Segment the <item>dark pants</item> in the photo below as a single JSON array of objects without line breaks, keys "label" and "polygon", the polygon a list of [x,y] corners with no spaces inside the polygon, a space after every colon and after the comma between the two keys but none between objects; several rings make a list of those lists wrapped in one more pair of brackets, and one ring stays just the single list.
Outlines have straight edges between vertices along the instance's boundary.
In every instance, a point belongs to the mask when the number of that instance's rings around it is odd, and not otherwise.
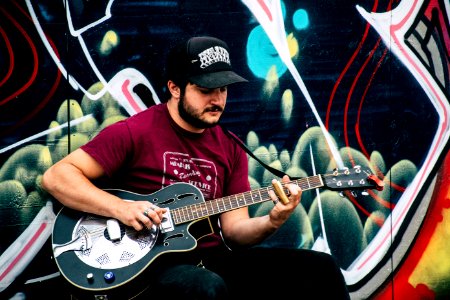
[{"label": "dark pants", "polygon": [[[331,256],[323,253],[310,250],[267,248],[252,248],[241,251],[229,251],[224,249],[207,255],[200,250],[164,254],[153,262],[144,272],[123,286],[101,292],[95,292],[83,291],[73,286],[61,276],[38,283],[28,284],[17,289],[13,285],[20,285],[21,280],[17,279],[11,287],[3,293],[7,299],[13,296],[16,290],[22,290],[26,300],[44,299],[51,300],[90,300],[101,299],[93,295],[106,294],[108,300],[123,300],[132,298],[137,300],[168,299],[206,299],[210,300],[219,299],[288,299],[349,299],[345,282],[339,268]],[[204,266],[196,266],[200,260]]]},{"label": "dark pants", "polygon": [[277,299],[350,299],[342,273],[332,257],[326,254],[310,250],[267,248],[261,248],[257,247],[241,251],[235,251],[210,257],[201,261],[205,267],[192,265],[178,265],[167,268],[163,272],[159,272],[145,298],[150,299],[164,296],[170,299],[265,299],[273,297]]}]

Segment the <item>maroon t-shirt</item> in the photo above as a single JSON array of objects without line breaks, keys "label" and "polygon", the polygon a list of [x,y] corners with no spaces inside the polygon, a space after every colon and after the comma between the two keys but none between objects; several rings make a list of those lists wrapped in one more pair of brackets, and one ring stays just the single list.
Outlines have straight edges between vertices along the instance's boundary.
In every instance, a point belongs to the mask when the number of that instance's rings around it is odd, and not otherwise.
[{"label": "maroon t-shirt", "polygon": [[103,130],[91,141],[81,147],[86,152],[90,155],[102,166],[108,177],[107,186],[103,184],[103,188],[117,188],[132,191],[138,193],[151,193],[176,182],[187,182],[199,188],[206,199],[214,199],[243,192],[250,191],[250,185],[248,179],[248,163],[246,154],[232,138],[226,134],[220,126],[210,128],[199,134],[188,132],[179,127],[170,117],[166,104],[159,104],[151,107],[144,111],[109,126]]},{"label": "maroon t-shirt", "polygon": [[[206,200],[219,198],[249,191],[250,187],[248,179],[248,160],[245,152],[219,125],[208,129],[199,134],[188,132],[179,127],[171,118],[166,104],[159,104],[151,107],[144,111],[109,126],[100,132],[96,137],[81,148],[95,159],[103,168],[107,176],[96,182],[99,187],[119,189],[145,194],[153,193],[176,182],[187,182],[197,187],[202,193]],[[220,244],[220,237],[216,234],[208,235],[199,242],[199,248],[212,246]],[[215,226],[217,216],[213,216],[211,221]]]}]

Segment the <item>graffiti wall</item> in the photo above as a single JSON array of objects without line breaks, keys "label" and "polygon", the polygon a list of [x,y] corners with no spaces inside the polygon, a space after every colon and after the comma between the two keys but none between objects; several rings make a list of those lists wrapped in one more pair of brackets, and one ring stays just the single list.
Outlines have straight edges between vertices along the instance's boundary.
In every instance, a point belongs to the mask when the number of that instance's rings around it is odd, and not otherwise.
[{"label": "graffiti wall", "polygon": [[[47,168],[94,137],[104,127],[166,100],[166,90],[163,75],[166,50],[177,41],[188,36],[211,35],[225,40],[232,50],[231,60],[236,71],[248,79],[248,83],[230,87],[227,107],[222,123],[244,141],[249,150],[265,164],[296,178],[324,177],[325,184],[304,191],[301,205],[286,225],[263,243],[266,247],[277,246],[309,249],[331,253],[340,265],[353,299],[447,299],[450,294],[450,156],[448,152],[450,128],[450,5],[448,0],[354,1],[235,0],[157,1],[105,0],[101,1],[3,0],[0,5],[0,233],[0,297],[6,299],[50,298],[58,293],[57,279],[62,278],[52,254],[52,226],[61,206],[41,188],[40,179]],[[275,176],[269,169],[249,155],[249,179],[254,190],[268,185]],[[355,186],[335,191],[326,181],[334,171],[361,175],[372,184],[362,189],[359,181],[352,182]],[[263,202],[249,207],[252,216],[265,213],[271,206]]]}]

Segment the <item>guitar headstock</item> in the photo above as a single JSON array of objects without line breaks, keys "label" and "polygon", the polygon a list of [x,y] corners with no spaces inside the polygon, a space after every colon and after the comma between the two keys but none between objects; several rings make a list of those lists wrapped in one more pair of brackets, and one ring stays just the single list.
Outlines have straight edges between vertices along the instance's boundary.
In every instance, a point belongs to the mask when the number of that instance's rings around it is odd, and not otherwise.
[{"label": "guitar headstock", "polygon": [[323,175],[322,176],[324,180],[324,186],[332,190],[342,191],[343,190],[352,190],[371,189],[375,189],[379,191],[383,190],[384,186],[384,182],[370,171],[372,170],[363,168],[360,166],[356,166],[351,169],[347,168],[342,169],[338,169],[331,173]]}]

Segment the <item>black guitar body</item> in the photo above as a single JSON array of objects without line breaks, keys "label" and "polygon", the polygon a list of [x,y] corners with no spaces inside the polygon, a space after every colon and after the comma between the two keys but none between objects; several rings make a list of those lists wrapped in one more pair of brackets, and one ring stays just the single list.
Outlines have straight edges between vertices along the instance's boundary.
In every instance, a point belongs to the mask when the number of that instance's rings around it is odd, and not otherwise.
[{"label": "black guitar body", "polygon": [[[80,255],[88,258],[90,254],[90,249],[65,251],[58,255],[55,259],[62,274],[70,283],[82,290],[90,291],[94,299],[102,299],[94,296],[106,296],[108,300],[114,295],[122,294],[119,288],[133,280],[138,276],[160,255],[167,252],[173,252],[190,251],[196,247],[197,241],[189,231],[193,222],[175,225],[172,230],[165,232],[159,229],[149,230],[142,234],[154,236],[154,240],[149,242],[142,242],[142,247],[152,247],[148,252],[139,259],[130,264],[122,263],[122,257],[118,268],[108,268],[108,253],[114,250],[124,239],[118,242],[110,241],[111,245],[104,250],[104,254],[92,259],[103,263],[93,266],[80,259]],[[204,202],[204,198],[199,190],[190,184],[177,183],[151,194],[143,195],[120,190],[106,190],[109,192],[125,200],[146,200],[158,206],[172,209]],[[62,208],[55,221],[52,241],[54,246],[69,243],[75,238],[77,232],[73,232],[76,228],[80,229],[80,222],[91,217],[98,220],[104,219],[103,217],[93,216],[67,208]],[[138,243],[143,240],[138,236],[143,233],[134,231],[130,236],[134,234],[133,239]],[[108,240],[108,233],[105,227],[101,232],[103,241]],[[132,231],[132,228],[125,228],[121,224],[121,234],[125,236],[125,231]],[[122,254],[124,260],[137,253],[127,253]],[[123,290],[129,290],[128,284]],[[113,293],[107,290],[115,289]],[[104,269],[101,264],[106,265]]]},{"label": "black guitar body", "polygon": [[[145,200],[155,205],[169,209],[161,226],[138,232],[121,224],[116,220],[83,213],[64,207],[56,217],[52,237],[54,258],[63,276],[80,291],[91,296],[84,296],[78,299],[95,299],[100,300],[127,299],[138,294],[148,287],[149,279],[142,275],[149,265],[158,257],[179,256],[183,251],[188,256],[193,256],[191,250],[196,248],[198,238],[214,233],[209,217],[231,210],[271,200],[269,193],[271,186],[243,193],[205,201],[200,190],[188,183],[176,183],[148,195],[143,195],[121,190],[105,190],[127,201]],[[291,183],[296,184],[304,191],[324,187],[336,191],[353,190],[370,188],[383,189],[384,182],[371,173],[370,169],[355,166],[351,169],[336,170],[330,174],[316,175],[292,181]],[[286,193],[285,187],[280,186],[275,192]],[[198,222],[204,219],[208,222]],[[141,288],[131,288],[136,285]],[[143,279],[144,283],[137,279]]]}]

